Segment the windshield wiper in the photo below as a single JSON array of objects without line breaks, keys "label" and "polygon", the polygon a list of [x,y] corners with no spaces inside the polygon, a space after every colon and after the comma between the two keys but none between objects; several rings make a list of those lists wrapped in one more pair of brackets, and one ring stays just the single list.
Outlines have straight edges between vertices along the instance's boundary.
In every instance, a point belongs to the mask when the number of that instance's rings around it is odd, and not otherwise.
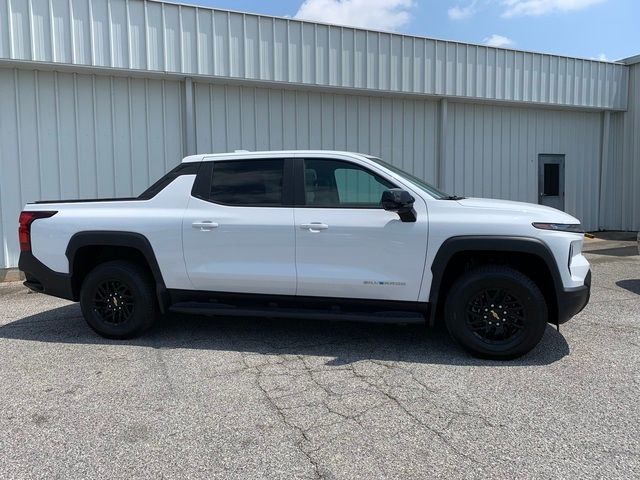
[{"label": "windshield wiper", "polygon": [[466,197],[454,195],[450,195],[443,198],[445,200],[461,200],[466,198]]}]

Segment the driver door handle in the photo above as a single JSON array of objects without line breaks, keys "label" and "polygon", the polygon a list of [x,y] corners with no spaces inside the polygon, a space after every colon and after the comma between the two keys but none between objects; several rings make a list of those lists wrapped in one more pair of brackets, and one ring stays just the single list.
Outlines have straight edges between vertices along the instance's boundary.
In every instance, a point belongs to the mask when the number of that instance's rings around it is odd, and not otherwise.
[{"label": "driver door handle", "polygon": [[310,223],[300,224],[300,228],[309,230],[313,232],[315,232],[323,230],[327,230],[329,227],[328,225],[320,222],[314,222]]},{"label": "driver door handle", "polygon": [[201,222],[196,222],[192,223],[192,227],[195,229],[199,229],[202,231],[209,231],[220,226],[216,223],[211,221],[203,221]]}]

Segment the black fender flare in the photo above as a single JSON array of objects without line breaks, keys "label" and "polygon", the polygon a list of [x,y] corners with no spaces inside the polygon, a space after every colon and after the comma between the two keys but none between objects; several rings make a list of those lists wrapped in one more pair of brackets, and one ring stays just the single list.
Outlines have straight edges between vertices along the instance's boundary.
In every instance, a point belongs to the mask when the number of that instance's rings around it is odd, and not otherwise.
[{"label": "black fender flare", "polygon": [[[507,236],[456,236],[445,240],[440,247],[431,265],[432,279],[429,297],[430,310],[429,315],[429,324],[435,324],[438,303],[442,296],[440,291],[443,277],[450,260],[457,254],[471,251],[480,252],[492,251],[497,252],[522,253],[538,256],[544,262],[553,279],[553,289],[559,299],[558,292],[562,291],[563,285],[557,263],[553,254],[547,245],[539,239],[531,237]],[[557,304],[552,307],[558,308]]]},{"label": "black fender flare", "polygon": [[93,246],[126,247],[134,249],[140,252],[145,259],[154,278],[156,285],[156,291],[161,311],[164,312],[168,304],[168,296],[167,289],[154,252],[149,240],[143,235],[139,233],[124,231],[84,231],[76,233],[72,236],[67,246],[65,253],[69,263],[69,271],[73,282],[74,262],[77,251],[82,247]]}]

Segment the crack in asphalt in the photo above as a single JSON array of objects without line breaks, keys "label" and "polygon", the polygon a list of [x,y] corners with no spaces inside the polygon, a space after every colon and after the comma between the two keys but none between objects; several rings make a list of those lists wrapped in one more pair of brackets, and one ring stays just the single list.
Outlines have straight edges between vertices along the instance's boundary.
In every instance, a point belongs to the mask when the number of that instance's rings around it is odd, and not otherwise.
[{"label": "crack in asphalt", "polygon": [[[241,352],[242,368],[233,370],[234,374],[241,372],[254,375],[256,384],[271,408],[286,427],[299,435],[294,445],[305,457],[312,468],[314,478],[323,478],[321,464],[316,454],[342,436],[338,434],[317,442],[310,433],[320,429],[335,426],[349,422],[366,432],[369,428],[361,421],[368,413],[388,405],[394,405],[413,423],[437,438],[444,447],[457,456],[484,468],[488,465],[460,449],[447,437],[446,432],[458,418],[467,418],[477,420],[486,428],[501,428],[481,414],[464,409],[455,409],[432,397],[439,394],[439,390],[430,386],[417,376],[415,371],[405,367],[400,361],[391,363],[369,359],[361,364],[357,362],[335,367],[314,368],[303,354],[281,358],[268,357],[263,361],[255,361],[255,354],[249,355]],[[331,402],[336,400],[340,402],[346,397],[354,395],[354,391],[342,392],[335,390],[333,383],[326,384],[318,377],[329,372],[349,372],[351,379],[356,379],[362,384],[357,387],[357,395],[380,396],[385,400],[377,400],[365,408],[353,411],[352,407],[337,408]],[[398,388],[420,393],[414,400],[426,402],[436,412],[444,412],[448,420],[443,429],[438,429],[423,420],[393,391]],[[267,388],[266,380],[283,379],[295,379],[306,378],[310,383],[301,388],[281,393],[281,387]],[[304,411],[313,408],[320,408],[325,414],[315,414],[311,425],[299,425],[292,416],[294,412]],[[384,370],[377,375],[371,376],[358,371],[359,366],[374,365]],[[399,385],[389,383],[388,376],[403,372],[410,381]],[[300,403],[295,403],[296,398],[304,399],[314,389],[320,392],[322,396]],[[267,368],[279,367],[291,368],[286,372],[266,372]],[[457,395],[463,404],[471,406],[469,401]],[[292,405],[283,405],[284,401],[293,401]],[[333,418],[327,422],[321,421],[328,416]]]}]

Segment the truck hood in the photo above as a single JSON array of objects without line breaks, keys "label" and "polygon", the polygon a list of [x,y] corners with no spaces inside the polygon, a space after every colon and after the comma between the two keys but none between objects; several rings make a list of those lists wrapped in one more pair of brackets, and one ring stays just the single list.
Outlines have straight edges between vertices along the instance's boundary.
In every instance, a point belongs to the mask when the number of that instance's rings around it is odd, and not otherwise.
[{"label": "truck hood", "polygon": [[578,219],[562,211],[546,206],[522,202],[495,199],[479,198],[467,198],[456,201],[463,207],[495,210],[499,210],[511,214],[515,213],[529,216],[540,222],[576,224],[581,222]]}]

